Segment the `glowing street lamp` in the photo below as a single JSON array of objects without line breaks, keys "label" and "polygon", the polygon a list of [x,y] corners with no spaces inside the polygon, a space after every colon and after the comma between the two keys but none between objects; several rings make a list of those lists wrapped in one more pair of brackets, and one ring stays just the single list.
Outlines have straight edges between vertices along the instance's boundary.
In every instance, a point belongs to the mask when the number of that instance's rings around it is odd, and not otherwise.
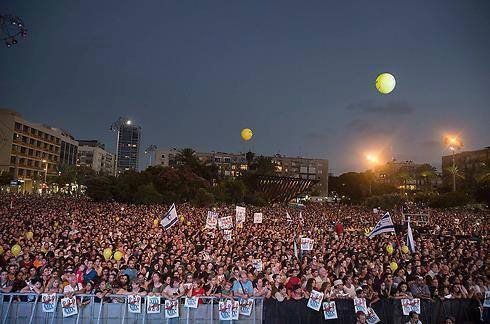
[{"label": "glowing street lamp", "polygon": [[47,160],[43,159],[42,162],[46,164],[45,169],[44,179],[44,183],[46,183],[47,179],[47,177],[48,165]]},{"label": "glowing street lamp", "polygon": [[[379,164],[380,162],[378,156],[372,153],[368,153],[365,157],[366,159],[371,165],[375,166]],[[370,177],[369,186],[369,193],[370,197],[372,193],[372,181],[373,181],[372,177]]]},{"label": "glowing street lamp", "polygon": [[463,144],[461,139],[456,135],[447,135],[444,139],[444,141],[448,149],[452,151],[452,171],[451,169],[452,175],[452,191],[455,192],[456,190],[456,174],[455,155],[455,151],[458,149],[463,147]]}]

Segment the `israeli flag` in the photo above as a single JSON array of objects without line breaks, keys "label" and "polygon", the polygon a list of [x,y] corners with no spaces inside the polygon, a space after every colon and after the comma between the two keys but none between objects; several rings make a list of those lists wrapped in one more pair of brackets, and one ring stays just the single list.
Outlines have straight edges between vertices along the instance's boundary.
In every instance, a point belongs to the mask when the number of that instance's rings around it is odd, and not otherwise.
[{"label": "israeli flag", "polygon": [[415,245],[413,237],[412,230],[410,224],[410,217],[408,217],[407,222],[408,227],[407,234],[407,245],[412,253],[415,253]]},{"label": "israeli flag", "polygon": [[166,230],[170,228],[177,222],[178,218],[178,216],[176,210],[175,204],[172,204],[172,205],[169,210],[165,215],[161,222],[161,224],[164,228]]},{"label": "israeli flag", "polygon": [[378,221],[378,222],[371,232],[368,236],[369,240],[370,239],[379,234],[391,232],[395,232],[394,225],[392,220],[391,217],[388,212]]},{"label": "israeli flag", "polygon": [[288,223],[289,226],[292,222],[292,217],[288,214],[290,213],[286,212],[286,219]]}]

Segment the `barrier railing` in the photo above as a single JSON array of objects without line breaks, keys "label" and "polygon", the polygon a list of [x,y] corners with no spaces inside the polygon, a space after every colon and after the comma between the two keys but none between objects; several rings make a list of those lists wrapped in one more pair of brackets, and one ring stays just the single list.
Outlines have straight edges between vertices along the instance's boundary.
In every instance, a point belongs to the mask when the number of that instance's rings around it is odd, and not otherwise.
[{"label": "barrier railing", "polygon": [[[81,294],[75,296],[77,304],[77,313],[67,317],[63,316],[64,310],[60,300],[66,296],[59,294],[57,296],[50,313],[43,310],[43,303],[41,295],[25,293],[0,294],[0,323],[42,323],[47,324],[70,323],[95,323],[99,324],[132,323],[160,323],[164,322],[173,323],[220,323],[219,302],[221,298],[204,296],[198,298],[203,302],[192,308],[184,306],[185,296],[178,299],[178,318],[165,318],[165,301],[164,297],[159,297],[160,305],[158,313],[147,313],[147,303],[149,297],[141,296],[140,313],[130,312],[128,308],[128,295],[107,295],[101,299],[95,295]],[[263,323],[263,298],[253,298],[251,311],[248,316],[240,315],[238,320],[232,320],[237,323]]]}]

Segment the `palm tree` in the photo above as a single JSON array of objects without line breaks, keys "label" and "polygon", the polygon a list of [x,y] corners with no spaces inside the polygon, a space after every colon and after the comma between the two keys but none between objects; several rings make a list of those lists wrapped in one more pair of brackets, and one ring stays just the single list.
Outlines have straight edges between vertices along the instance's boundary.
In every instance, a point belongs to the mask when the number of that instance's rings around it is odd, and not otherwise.
[{"label": "palm tree", "polygon": [[431,179],[435,177],[436,175],[436,168],[427,163],[426,163],[419,166],[417,171],[418,177],[419,175],[422,179],[424,184],[424,191],[428,191],[426,190],[431,188]]},{"label": "palm tree", "polygon": [[189,148],[185,148],[181,150],[180,150],[176,157],[176,159],[177,163],[183,166],[190,167],[188,168],[194,169],[199,163],[196,153],[193,149]]},{"label": "palm tree", "polygon": [[460,173],[459,169],[457,165],[454,165],[447,167],[446,170],[453,178],[453,191],[455,191],[456,186],[455,184],[456,178],[465,179],[464,175]]}]

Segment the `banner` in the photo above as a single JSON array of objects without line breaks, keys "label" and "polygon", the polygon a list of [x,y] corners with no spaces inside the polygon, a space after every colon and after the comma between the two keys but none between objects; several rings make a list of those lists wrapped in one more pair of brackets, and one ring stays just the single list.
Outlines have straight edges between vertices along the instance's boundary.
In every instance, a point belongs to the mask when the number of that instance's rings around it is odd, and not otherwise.
[{"label": "banner", "polygon": [[41,297],[42,307],[42,311],[48,313],[52,313],[55,311],[56,303],[56,293],[52,293],[54,294],[42,294]]},{"label": "banner", "polygon": [[218,217],[218,213],[212,211],[208,211],[207,216],[205,229],[215,229],[217,225]]},{"label": "banner", "polygon": [[219,308],[218,306],[219,313],[219,317],[220,321],[225,321],[232,320],[232,313],[233,301],[231,300],[226,300],[222,301],[219,301]]},{"label": "banner", "polygon": [[377,314],[375,312],[370,306],[368,309],[368,313],[366,319],[367,323],[371,324],[375,324],[381,321]]},{"label": "banner", "polygon": [[131,313],[141,313],[141,304],[142,300],[141,296],[137,295],[128,295],[128,311]]},{"label": "banner", "polygon": [[64,318],[72,316],[78,314],[77,302],[75,297],[70,297],[72,298],[63,298],[61,299],[62,313]]},{"label": "banner", "polygon": [[164,308],[165,312],[165,318],[175,318],[179,317],[179,301],[177,300],[170,300],[166,299],[165,302]]},{"label": "banner", "polygon": [[324,294],[315,290],[312,290],[308,301],[307,306],[308,307],[317,311],[319,311],[323,300]]},{"label": "banner", "polygon": [[226,217],[218,218],[218,224],[220,229],[229,229],[233,227],[233,223],[231,215]]},{"label": "banner", "polygon": [[314,239],[306,238],[301,238],[301,250],[304,251],[309,251],[313,250],[314,243]]},{"label": "banner", "polygon": [[324,302],[323,305],[324,316],[325,320],[336,319],[338,318],[335,300],[330,302]]},{"label": "banner", "polygon": [[353,300],[354,306],[354,310],[356,314],[359,311],[361,311],[367,315],[368,313],[366,302],[366,299],[364,298],[354,298]]},{"label": "banner", "polygon": [[236,223],[244,223],[246,218],[246,208],[244,207],[236,206]]},{"label": "banner", "polygon": [[422,313],[421,312],[420,299],[418,298],[415,298],[411,299],[401,299],[401,304],[403,312],[403,315],[410,315],[408,314],[412,311],[414,311],[418,314]]},{"label": "banner", "polygon": [[147,313],[149,314],[153,314],[160,313],[160,297],[158,296],[148,296],[147,299]]},{"label": "banner", "polygon": [[239,306],[239,315],[250,316],[251,314],[254,302],[254,299],[252,298],[248,298],[250,299],[241,299]]},{"label": "banner", "polygon": [[254,224],[261,224],[263,220],[263,214],[261,213],[254,213]]},{"label": "banner", "polygon": [[195,297],[190,297],[192,298],[186,297],[185,300],[184,306],[188,308],[197,308],[198,306],[198,302],[199,298]]}]

